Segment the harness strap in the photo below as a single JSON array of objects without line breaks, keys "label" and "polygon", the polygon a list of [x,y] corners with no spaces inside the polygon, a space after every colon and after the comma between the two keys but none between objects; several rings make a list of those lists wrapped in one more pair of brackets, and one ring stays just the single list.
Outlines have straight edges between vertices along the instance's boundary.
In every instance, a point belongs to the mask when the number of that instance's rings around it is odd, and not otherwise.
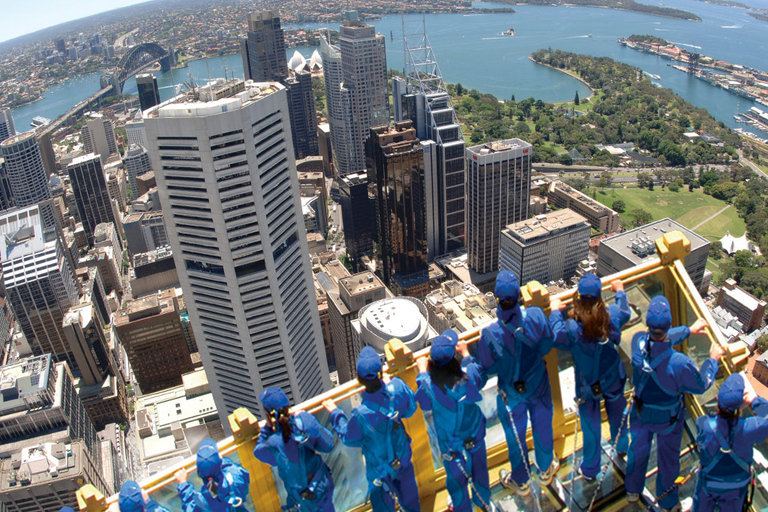
[{"label": "harness strap", "polygon": [[[751,465],[742,459],[733,449],[733,444],[731,440],[726,440],[722,433],[717,427],[716,417],[709,417],[708,424],[720,446],[718,451],[706,468],[703,469],[704,474],[708,474],[725,456],[729,456],[748,476],[743,481],[731,483],[729,482],[708,482],[708,485],[713,488],[731,488],[740,487],[746,484],[750,477],[751,469]],[[734,437],[734,430],[731,430],[730,436]],[[719,487],[731,485],[735,487]],[[736,428],[740,428],[739,424]]]}]

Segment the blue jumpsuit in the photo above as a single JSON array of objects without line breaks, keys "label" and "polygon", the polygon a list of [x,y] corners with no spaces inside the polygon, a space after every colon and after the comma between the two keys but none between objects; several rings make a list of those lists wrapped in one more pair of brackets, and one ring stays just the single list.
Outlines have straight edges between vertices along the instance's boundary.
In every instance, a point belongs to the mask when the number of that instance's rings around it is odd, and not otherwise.
[{"label": "blue jumpsuit", "polygon": [[[204,483],[200,491],[196,491],[191,483],[185,482],[178,484],[177,490],[182,503],[182,512],[239,512],[247,510],[242,504],[242,498],[238,501],[235,496],[247,496],[250,477],[247,470],[236,464],[226,457],[221,457],[221,469],[216,477],[218,488],[217,497],[212,496],[208,489],[208,486]],[[239,507],[232,506],[227,502],[229,495],[233,497],[231,503],[241,502]]]},{"label": "blue jumpsuit", "polygon": [[[594,477],[599,473],[601,464],[601,399],[604,399],[610,427],[612,444],[621,427],[621,435],[617,444],[617,452],[626,452],[628,443],[628,429],[621,424],[627,402],[624,393],[626,371],[616,348],[621,342],[621,329],[631,317],[627,297],[625,291],[620,291],[615,294],[616,302],[608,307],[610,318],[610,330],[609,339],[601,343],[584,338],[581,322],[570,319],[563,321],[562,310],[551,311],[549,319],[555,338],[554,346],[559,349],[570,351],[574,359],[577,397],[580,401],[579,412],[583,437],[583,460],[581,466],[582,473],[588,477]],[[592,387],[599,380],[602,395],[594,395]]]},{"label": "blue jumpsuit", "polygon": [[[149,498],[145,501],[141,492],[140,486],[134,481],[126,481],[121,487],[118,500],[118,507],[121,512],[169,512],[169,510],[158,503],[153,499]],[[71,507],[63,507],[60,512],[74,512]]]},{"label": "blue jumpsuit", "polygon": [[402,419],[410,417],[416,412],[416,403],[413,391],[400,379],[395,377],[387,384],[374,393],[364,392],[362,404],[354,409],[349,420],[341,409],[336,409],[330,414],[334,430],[345,445],[352,447],[361,447],[364,456],[372,511],[383,512],[395,510],[395,505],[390,493],[395,494],[401,507],[407,512],[420,512],[419,496],[413,466],[411,460],[412,453],[410,440],[402,423]]},{"label": "blue jumpsuit", "polygon": [[[432,410],[434,427],[436,432],[446,474],[446,487],[451,497],[454,512],[471,512],[473,503],[479,507],[483,507],[483,502],[489,506],[491,495],[487,465],[487,455],[485,442],[486,420],[477,402],[482,400],[481,392],[483,384],[479,366],[471,355],[462,359],[461,365],[466,376],[451,388],[444,391],[433,383],[428,373],[422,373],[417,378],[418,387],[415,398],[424,411]],[[479,496],[473,491],[471,501],[468,494],[468,480],[464,474],[471,476],[475,488]]]},{"label": "blue jumpsuit", "polygon": [[[739,418],[730,424],[724,418],[703,416],[697,419],[699,449],[701,466],[694,496],[693,512],[713,512],[718,505],[721,512],[740,512],[746,495],[750,474],[749,469],[753,459],[753,446],[762,442],[768,437],[768,400],[758,397],[752,403],[752,409],[756,416],[745,418]],[[726,449],[731,449],[734,456],[725,454],[720,449],[724,444]]]},{"label": "blue jumpsuit", "polygon": [[[553,406],[547,369],[543,358],[552,349],[553,335],[546,317],[539,307],[524,309],[516,306],[508,310],[498,309],[498,320],[483,330],[477,349],[478,356],[485,378],[494,374],[498,375],[498,385],[497,408],[500,421],[504,429],[512,471],[511,478],[518,484],[527,483],[528,475],[523,460],[528,464],[528,451],[525,438],[530,414],[534,442],[536,463],[540,471],[547,471],[553,460]],[[509,412],[511,412],[519,437],[519,445],[510,421]],[[521,387],[519,392],[514,383]],[[520,445],[525,453],[520,453]]]},{"label": "blue jumpsuit", "polygon": [[284,442],[280,429],[274,431],[268,426],[262,428],[253,454],[258,460],[277,468],[279,475],[283,482],[287,495],[287,503],[282,508],[287,511],[292,510],[332,512],[335,510],[332,502],[334,485],[330,470],[321,457],[316,452],[330,452],[333,447],[333,434],[319,423],[314,416],[304,411],[291,416],[292,434],[288,441]]},{"label": "blue jumpsuit", "polygon": [[[656,494],[660,495],[672,487],[680,471],[680,448],[684,425],[685,406],[682,393],[700,394],[709,389],[713,383],[718,369],[718,362],[709,357],[699,370],[688,356],[674,350],[673,346],[686,340],[691,334],[687,325],[669,329],[666,342],[648,342],[649,332],[636,333],[632,341],[633,384],[635,388],[635,403],[630,414],[630,430],[631,440],[629,448],[625,485],[627,493],[642,494],[653,436],[657,435],[658,471],[656,481]],[[678,488],[674,488],[658,505],[669,510],[679,502]],[[648,345],[650,345],[650,353],[646,355]]]}]

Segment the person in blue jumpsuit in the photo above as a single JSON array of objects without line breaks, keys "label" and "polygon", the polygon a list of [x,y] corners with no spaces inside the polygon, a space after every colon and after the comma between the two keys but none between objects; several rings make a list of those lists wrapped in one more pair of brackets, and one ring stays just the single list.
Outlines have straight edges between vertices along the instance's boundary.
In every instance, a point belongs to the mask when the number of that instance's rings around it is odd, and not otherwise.
[{"label": "person in blue jumpsuit", "polygon": [[277,468],[278,474],[282,480],[287,494],[287,502],[282,508],[287,511],[334,512],[333,498],[334,484],[330,470],[317,452],[330,452],[333,447],[333,433],[321,425],[314,416],[304,411],[292,415],[289,411],[289,401],[282,389],[273,387],[264,390],[259,396],[267,416],[267,422],[261,431],[253,454],[258,460]]},{"label": "person in blue jumpsuit", "polygon": [[708,324],[699,318],[691,328],[682,326],[671,329],[672,317],[669,302],[664,296],[656,296],[651,300],[646,313],[646,325],[649,331],[636,333],[632,340],[632,358],[634,394],[634,402],[630,416],[630,440],[625,485],[628,501],[637,502],[643,489],[653,437],[657,437],[658,471],[656,481],[656,492],[659,496],[668,492],[659,502],[659,506],[667,510],[680,510],[678,490],[674,483],[680,472],[680,449],[684,425],[685,408],[683,393],[701,394],[710,388],[714,381],[722,351],[716,343],[712,345],[709,357],[698,370],[693,361],[686,355],[672,348],[685,340],[691,335],[703,333]]},{"label": "person in blue jumpsuit", "polygon": [[66,507],[62,507],[59,512],[75,512],[73,508],[68,506],[64,506]]},{"label": "person in blue jumpsuit", "polygon": [[[446,472],[446,487],[450,496],[454,512],[471,512],[473,503],[482,509],[488,511],[492,510],[485,439],[486,420],[478,404],[482,399],[483,381],[479,366],[470,354],[465,341],[458,344],[458,337],[454,330],[448,330],[433,340],[429,357],[416,360],[420,373],[417,378],[416,398],[423,411],[432,411],[434,427]],[[471,479],[472,492],[471,500],[467,489]],[[457,352],[462,356],[461,361],[455,357]]]},{"label": "person in blue jumpsuit", "polygon": [[382,364],[380,357],[373,348],[366,346],[360,353],[357,363],[358,381],[365,386],[362,404],[352,410],[351,419],[329,399],[323,403],[329,412],[334,431],[346,446],[361,447],[365,462],[370,501],[373,512],[386,512],[401,508],[406,512],[421,512],[419,496],[412,461],[411,441],[401,420],[410,417],[416,412],[416,403],[413,391],[400,378],[394,377],[386,384],[381,379]]},{"label": "person in blue jumpsuit", "polygon": [[196,462],[197,472],[203,483],[200,491],[196,491],[191,483],[187,482],[187,471],[183,468],[176,472],[177,490],[182,503],[183,512],[243,512],[247,510],[244,503],[249,492],[250,476],[248,471],[228,458],[220,456],[217,444],[212,438],[206,438],[200,444],[197,451]]},{"label": "person in blue jumpsuit", "polygon": [[[118,507],[121,512],[170,512],[166,508],[160,505],[153,499],[148,496],[135,481],[129,480],[124,483],[121,487],[118,499]],[[65,512],[63,508],[61,512]]]},{"label": "person in blue jumpsuit", "polygon": [[[595,274],[585,274],[578,283],[578,294],[574,301],[573,318],[564,321],[559,299],[551,302],[549,319],[555,339],[554,347],[571,352],[575,368],[576,394],[583,437],[583,459],[578,471],[589,481],[594,480],[601,470],[601,403],[604,399],[611,432],[611,447],[616,441],[616,452],[627,452],[628,432],[624,421],[627,402],[624,393],[626,371],[616,348],[621,342],[621,330],[631,316],[626,293],[620,279],[611,283],[616,302],[606,308],[601,296],[603,284]],[[620,433],[618,441],[615,436]]]},{"label": "person in blue jumpsuit", "polygon": [[[544,358],[553,346],[553,335],[544,312],[538,307],[524,308],[519,305],[520,287],[514,274],[508,271],[500,271],[496,279],[495,293],[498,304],[497,321],[483,330],[477,348],[477,355],[485,378],[494,374],[498,376],[497,410],[506,438],[512,471],[500,473],[502,485],[523,497],[530,493],[529,481],[530,467],[526,437],[529,414],[533,432],[536,464],[539,470],[539,479],[543,485],[550,485],[559,466],[559,461],[554,458],[553,441],[553,407],[550,384]],[[514,429],[510,419],[510,414],[514,421]]]},{"label": "person in blue jumpsuit", "polygon": [[[720,512],[741,512],[744,503],[751,475],[751,467],[753,459],[753,446],[763,442],[768,436],[768,400],[757,396],[742,374],[733,374],[726,379],[719,389],[717,414],[710,416],[703,416],[697,419],[698,441],[701,468],[699,472],[693,502],[693,512],[713,512],[719,507]],[[740,418],[740,409],[744,403],[749,404],[755,416],[747,418]]]}]

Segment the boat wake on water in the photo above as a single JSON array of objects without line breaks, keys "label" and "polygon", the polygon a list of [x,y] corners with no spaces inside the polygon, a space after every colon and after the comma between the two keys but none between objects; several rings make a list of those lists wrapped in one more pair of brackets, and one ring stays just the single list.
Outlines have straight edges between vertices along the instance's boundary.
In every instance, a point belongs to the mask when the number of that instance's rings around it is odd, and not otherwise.
[{"label": "boat wake on water", "polygon": [[671,42],[672,44],[677,45],[684,46],[700,50],[703,47],[699,46],[690,44],[675,42]]},{"label": "boat wake on water", "polygon": [[739,29],[743,28],[743,25],[729,25],[727,26],[721,26],[721,28],[726,29]]}]

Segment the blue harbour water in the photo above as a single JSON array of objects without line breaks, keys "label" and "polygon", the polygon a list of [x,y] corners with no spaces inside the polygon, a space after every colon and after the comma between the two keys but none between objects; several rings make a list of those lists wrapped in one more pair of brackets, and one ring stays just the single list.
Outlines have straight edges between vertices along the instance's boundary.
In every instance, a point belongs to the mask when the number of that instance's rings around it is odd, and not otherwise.
[{"label": "blue harbour water", "polygon": [[[531,62],[527,57],[537,49],[548,48],[608,57],[637,66],[661,77],[660,84],[671,89],[696,106],[705,108],[716,118],[732,128],[747,126],[734,123],[733,115],[754,106],[753,102],[724,91],[668,66],[671,61],[623,47],[617,43],[617,38],[637,34],[652,34],[718,59],[768,70],[768,23],[749,17],[745,10],[688,0],[665,0],[663,5],[693,12],[703,18],[702,23],[609,9],[565,6],[536,6],[516,5],[514,14],[437,14],[425,16],[427,33],[445,80],[496,95],[500,99],[533,97],[548,102],[571,101],[577,91],[582,99],[590,93],[586,85],[562,73]],[[98,89],[99,72],[69,80],[51,89],[43,100],[14,110],[13,114],[18,129],[25,129],[36,114],[53,119]],[[237,54],[195,61],[185,68],[158,75],[161,99],[172,97],[173,85],[193,79],[200,84],[210,77],[230,76],[243,77],[241,57]],[[386,36],[388,68],[402,69],[404,60],[402,37],[403,25],[400,15],[391,15],[374,22],[378,31]],[[135,79],[125,84],[125,93],[136,93]],[[513,26],[516,32],[514,37],[502,36],[501,32]],[[475,2],[476,7],[500,7],[497,3]],[[312,55],[313,48],[301,48],[300,52],[308,58]],[[764,7],[765,0],[751,0]],[[310,24],[301,27],[317,28],[322,26]]]}]

